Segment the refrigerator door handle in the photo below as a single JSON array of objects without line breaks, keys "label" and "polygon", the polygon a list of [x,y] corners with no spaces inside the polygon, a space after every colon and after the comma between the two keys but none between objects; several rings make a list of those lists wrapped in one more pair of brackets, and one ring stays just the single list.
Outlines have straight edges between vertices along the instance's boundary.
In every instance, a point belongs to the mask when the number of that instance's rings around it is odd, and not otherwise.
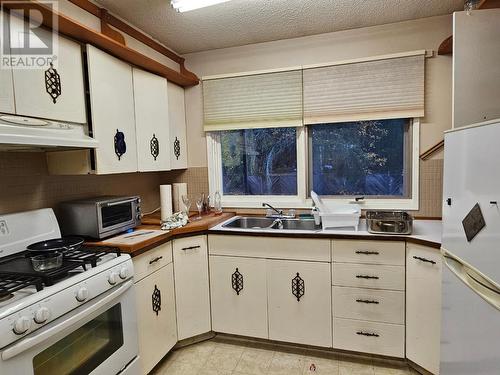
[{"label": "refrigerator door handle", "polygon": [[441,249],[445,263],[448,268],[456,276],[468,287],[483,299],[498,310],[500,310],[500,287],[493,281],[489,279],[471,266],[461,260],[444,249]]}]

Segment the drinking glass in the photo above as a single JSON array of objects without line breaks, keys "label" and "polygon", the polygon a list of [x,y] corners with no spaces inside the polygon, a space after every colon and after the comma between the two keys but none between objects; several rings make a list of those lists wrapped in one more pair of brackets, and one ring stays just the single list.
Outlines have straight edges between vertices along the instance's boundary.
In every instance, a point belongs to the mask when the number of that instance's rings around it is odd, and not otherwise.
[{"label": "drinking glass", "polygon": [[186,194],[182,196],[182,201],[184,206],[184,210],[182,211],[187,215],[185,216],[189,216],[189,211],[191,206],[191,202]]},{"label": "drinking glass", "polygon": [[196,219],[197,220],[199,220],[203,217],[201,216],[202,212],[204,203],[204,198],[202,194],[196,201],[196,205],[198,210],[198,215]]}]

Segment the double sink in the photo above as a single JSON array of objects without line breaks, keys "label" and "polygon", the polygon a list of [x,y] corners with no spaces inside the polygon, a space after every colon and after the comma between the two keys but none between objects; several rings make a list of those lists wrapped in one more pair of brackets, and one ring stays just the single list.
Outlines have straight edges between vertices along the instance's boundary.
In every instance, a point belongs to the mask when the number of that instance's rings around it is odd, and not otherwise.
[{"label": "double sink", "polygon": [[314,219],[278,219],[263,217],[237,217],[227,223],[222,225],[223,228],[250,229],[262,230],[263,229],[286,230],[310,230],[312,231],[321,230],[321,225],[316,225]]}]

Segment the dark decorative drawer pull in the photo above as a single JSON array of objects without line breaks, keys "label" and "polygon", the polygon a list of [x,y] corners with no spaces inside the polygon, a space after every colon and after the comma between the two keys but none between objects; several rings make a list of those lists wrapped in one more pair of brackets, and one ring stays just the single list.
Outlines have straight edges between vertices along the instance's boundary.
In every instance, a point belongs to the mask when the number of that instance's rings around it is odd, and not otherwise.
[{"label": "dark decorative drawer pull", "polygon": [[196,249],[201,247],[198,245],[196,246],[192,246],[183,248],[181,249],[185,251],[187,250]]},{"label": "dark decorative drawer pull", "polygon": [[356,278],[365,279],[379,279],[379,277],[377,276],[361,275],[356,275]]},{"label": "dark decorative drawer pull", "polygon": [[56,104],[57,98],[62,94],[61,81],[60,76],[56,69],[54,68],[52,63],[50,63],[50,68],[45,71],[45,83],[46,91],[51,97],[54,104]]},{"label": "dark decorative drawer pull", "polygon": [[360,335],[370,337],[378,337],[381,335],[374,333],[369,333],[361,331],[356,332],[357,335]]},{"label": "dark decorative drawer pull", "polygon": [[150,151],[155,161],[156,161],[160,151],[159,146],[159,141],[153,132],[153,136],[151,140],[150,141]]},{"label": "dark decorative drawer pull", "polygon": [[158,256],[158,257],[151,259],[149,262],[150,265],[162,259],[163,258],[162,256]]},{"label": "dark decorative drawer pull", "polygon": [[114,145],[115,153],[119,159],[117,160],[121,160],[121,156],[126,153],[126,147],[125,136],[123,132],[120,132],[117,128],[114,138]]},{"label": "dark decorative drawer pull", "polygon": [[174,143],[174,155],[176,156],[176,160],[178,160],[180,156],[181,152],[180,142],[178,138],[176,136]]},{"label": "dark decorative drawer pull", "polygon": [[158,313],[161,309],[161,293],[159,289],[157,287],[155,284],[154,289],[152,296],[152,308],[154,312],[158,315]]},{"label": "dark decorative drawer pull", "polygon": [[413,256],[413,258],[419,260],[423,262],[431,263],[432,264],[436,264],[436,262],[432,260],[427,259],[422,257],[417,256]]},{"label": "dark decorative drawer pull", "polygon": [[355,301],[359,303],[372,304],[379,304],[379,302],[374,300],[368,300],[358,299]]},{"label": "dark decorative drawer pull", "polygon": [[292,289],[292,293],[297,299],[297,301],[300,301],[300,299],[305,293],[305,285],[304,281],[300,276],[298,272],[297,272],[295,277],[292,279],[292,283],[291,285]]},{"label": "dark decorative drawer pull", "polygon": [[363,251],[359,250],[355,252],[356,254],[371,255],[379,255],[379,252],[377,251]]},{"label": "dark decorative drawer pull", "polygon": [[243,276],[239,271],[237,267],[234,273],[233,273],[231,277],[232,287],[236,292],[237,295],[239,295],[241,290],[243,290]]}]

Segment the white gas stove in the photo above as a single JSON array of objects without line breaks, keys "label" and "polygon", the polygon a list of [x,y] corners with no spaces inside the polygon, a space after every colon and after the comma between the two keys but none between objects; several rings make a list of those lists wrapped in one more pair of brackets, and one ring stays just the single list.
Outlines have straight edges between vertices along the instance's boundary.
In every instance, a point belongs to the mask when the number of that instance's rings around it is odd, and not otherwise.
[{"label": "white gas stove", "polygon": [[0,373],[47,374],[118,374],[138,374],[135,299],[133,285],[133,266],[129,255],[122,254],[115,248],[84,246],[78,250],[63,252],[63,263],[61,267],[46,272],[34,271],[31,265],[30,254],[25,248],[32,243],[60,237],[59,225],[51,208],[0,216]]}]

